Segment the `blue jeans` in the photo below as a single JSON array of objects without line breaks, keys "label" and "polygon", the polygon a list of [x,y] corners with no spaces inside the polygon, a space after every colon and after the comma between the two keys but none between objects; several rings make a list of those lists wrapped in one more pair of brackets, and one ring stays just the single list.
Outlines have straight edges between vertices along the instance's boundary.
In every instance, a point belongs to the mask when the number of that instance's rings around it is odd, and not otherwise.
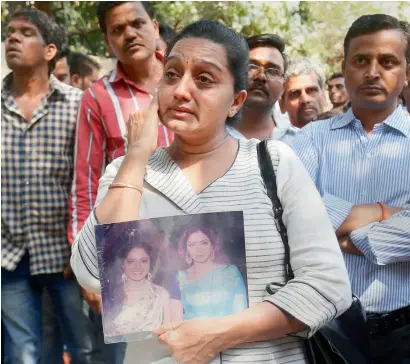
[{"label": "blue jeans", "polygon": [[72,364],[94,364],[93,340],[92,329],[89,320],[84,314],[79,286],[75,279],[64,280],[63,273],[31,276],[29,269],[29,258],[27,253],[12,273],[2,268],[1,286],[2,302],[1,312],[4,328],[5,352],[5,364],[38,364],[40,360],[42,333],[42,291],[46,288],[55,307],[59,321],[60,327],[70,354]]}]

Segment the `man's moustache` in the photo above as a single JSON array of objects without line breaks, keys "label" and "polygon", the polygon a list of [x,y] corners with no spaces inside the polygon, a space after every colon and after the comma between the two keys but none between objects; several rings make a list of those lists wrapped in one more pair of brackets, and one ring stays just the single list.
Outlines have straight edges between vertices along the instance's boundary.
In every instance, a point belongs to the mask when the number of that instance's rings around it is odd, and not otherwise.
[{"label": "man's moustache", "polygon": [[270,93],[266,85],[258,83],[254,83],[250,85],[249,89],[250,91],[255,90],[260,90],[267,94],[268,95],[270,95]]}]

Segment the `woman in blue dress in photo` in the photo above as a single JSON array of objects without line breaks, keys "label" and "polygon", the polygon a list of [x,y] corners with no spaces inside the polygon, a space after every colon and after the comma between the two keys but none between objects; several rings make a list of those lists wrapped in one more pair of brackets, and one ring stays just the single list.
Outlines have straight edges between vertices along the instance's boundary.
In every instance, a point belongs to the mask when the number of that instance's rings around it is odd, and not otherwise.
[{"label": "woman in blue dress in photo", "polygon": [[177,272],[177,277],[181,292],[181,298],[184,311],[183,318],[185,320],[202,317],[219,317],[229,315],[246,309],[248,305],[246,289],[244,280],[238,268],[234,265],[228,263],[221,251],[220,243],[218,235],[209,228],[201,227],[191,227],[184,232],[179,242],[178,252],[181,257],[187,263],[188,269]]}]

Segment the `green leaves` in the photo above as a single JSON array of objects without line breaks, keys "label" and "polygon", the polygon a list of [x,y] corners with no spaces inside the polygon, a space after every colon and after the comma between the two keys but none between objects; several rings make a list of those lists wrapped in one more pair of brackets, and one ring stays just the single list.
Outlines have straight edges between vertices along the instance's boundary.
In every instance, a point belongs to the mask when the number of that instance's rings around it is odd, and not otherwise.
[{"label": "green leaves", "polygon": [[[273,2],[248,1],[244,2],[229,1],[153,1],[152,4],[158,21],[166,23],[178,31],[190,23],[203,19],[209,19],[218,20],[246,36],[264,33],[274,33],[284,38],[287,44],[286,51],[291,58],[310,57],[320,61],[326,65],[328,74],[340,70],[340,64],[343,57],[343,39],[351,23],[361,15],[375,13],[386,13],[397,17],[401,20],[410,21],[410,2],[309,2],[301,1],[283,2],[279,1]],[[66,1],[62,2],[52,1],[50,7],[50,11],[57,21],[65,30],[68,36],[70,47],[76,50],[99,56],[107,56],[107,52],[99,26],[95,11],[96,1]],[[16,9],[16,3],[20,6],[28,5],[32,2],[6,2],[1,1],[2,15],[2,28],[7,20],[7,12],[9,8]],[[33,6],[39,6],[40,2],[35,2]]]}]

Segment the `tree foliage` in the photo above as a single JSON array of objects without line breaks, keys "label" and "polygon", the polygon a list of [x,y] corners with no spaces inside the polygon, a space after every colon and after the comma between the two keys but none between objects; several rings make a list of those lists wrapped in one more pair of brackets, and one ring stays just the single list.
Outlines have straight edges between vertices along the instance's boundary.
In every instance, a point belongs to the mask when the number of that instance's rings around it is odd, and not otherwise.
[{"label": "tree foliage", "polygon": [[[340,1],[318,2],[295,1],[291,2],[263,2],[249,1],[243,2],[227,1],[175,1],[165,2],[157,1],[152,3],[158,20],[168,24],[178,31],[188,24],[201,19],[211,19],[220,21],[246,36],[262,33],[276,33],[285,39],[287,46],[287,53],[293,58],[310,57],[322,62],[326,67],[328,73],[340,70],[340,63],[343,57],[343,40],[349,26],[355,19],[364,14],[381,13],[390,14],[402,20],[410,21],[410,2],[344,2]],[[2,2],[2,27],[7,20],[7,14],[22,6],[35,6],[45,11],[54,18],[66,31],[70,45],[73,49],[100,56],[108,55],[104,44],[95,13],[96,1],[71,1],[67,2],[47,1],[29,2],[19,1],[17,2]]]}]

